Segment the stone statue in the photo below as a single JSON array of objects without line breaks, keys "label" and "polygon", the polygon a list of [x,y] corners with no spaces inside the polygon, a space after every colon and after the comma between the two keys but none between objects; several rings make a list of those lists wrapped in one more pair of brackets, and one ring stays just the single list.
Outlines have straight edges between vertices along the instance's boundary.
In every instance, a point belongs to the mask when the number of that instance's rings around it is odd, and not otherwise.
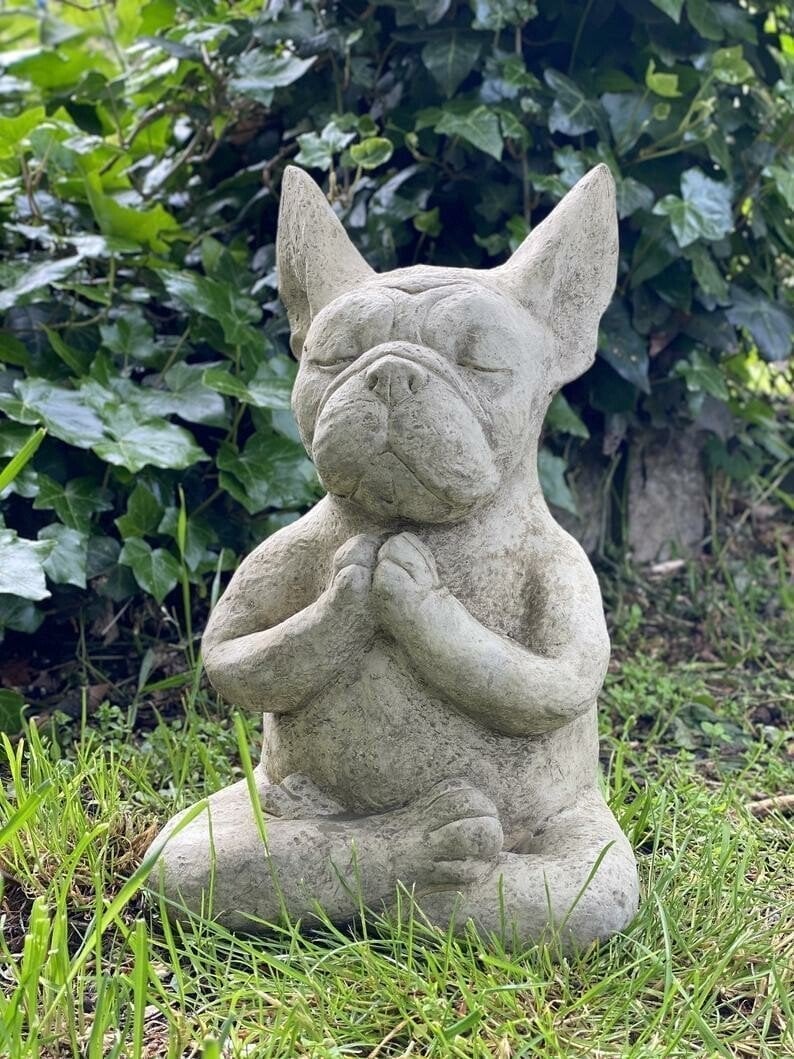
[{"label": "stone statue", "polygon": [[[603,164],[585,176],[505,264],[487,271],[419,266],[377,275],[357,252],[319,189],[305,173],[291,166],[284,175],[277,246],[280,293],[290,318],[292,350],[300,363],[292,401],[301,436],[328,493],[307,515],[266,539],[240,566],[211,616],[202,647],[211,684],[232,704],[264,714],[264,747],[255,776],[262,814],[255,814],[245,780],[214,794],[203,812],[166,842],[151,882],[175,903],[213,915],[231,929],[264,930],[285,913],[309,921],[320,905],[337,922],[394,903],[399,883],[412,891],[426,918],[444,928],[472,921],[516,946],[556,937],[571,949],[625,928],[637,907],[638,885],[634,854],[599,790],[596,699],[607,669],[610,648],[596,576],[580,547],[550,516],[537,479],[537,447],[544,416],[555,391],[584,372],[594,360],[598,323],[615,286],[618,245],[613,180]],[[169,838],[177,816],[157,840]]]}]

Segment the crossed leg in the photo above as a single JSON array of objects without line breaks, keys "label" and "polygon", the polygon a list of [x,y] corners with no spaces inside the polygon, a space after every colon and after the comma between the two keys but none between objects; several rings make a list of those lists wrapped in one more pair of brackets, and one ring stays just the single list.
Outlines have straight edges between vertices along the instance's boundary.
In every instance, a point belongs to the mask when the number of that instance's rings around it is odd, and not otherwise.
[{"label": "crossed leg", "polygon": [[419,904],[427,919],[445,929],[453,918],[459,928],[470,918],[483,936],[494,936],[513,949],[555,939],[564,951],[583,949],[596,940],[606,938],[624,929],[635,915],[638,906],[639,888],[636,862],[630,845],[598,790],[593,790],[573,807],[565,810],[523,843],[518,851],[503,852],[491,872],[456,892],[441,889],[419,897]]},{"label": "crossed leg", "polygon": [[398,882],[446,887],[465,886],[495,863],[504,838],[495,806],[486,796],[462,780],[445,780],[407,808],[365,817],[352,817],[303,777],[289,777],[282,785],[270,786],[259,768],[254,773],[265,825],[266,846],[244,780],[209,797],[207,809],[178,831],[184,812],[171,820],[152,846],[161,850],[147,885],[167,899],[171,914],[178,916],[180,907],[216,919],[229,928],[257,933],[287,915],[293,919],[313,919],[319,905],[332,920],[350,919],[363,907],[380,908],[393,901]]},{"label": "crossed leg", "polygon": [[171,838],[181,816],[175,817],[154,843],[163,849],[148,884],[166,897],[175,916],[181,907],[217,919],[232,930],[263,931],[285,916],[311,921],[319,905],[333,921],[351,919],[363,906],[376,909],[392,905],[398,882],[413,890],[423,914],[444,930],[452,920],[460,930],[470,918],[482,933],[519,947],[552,938],[556,931],[564,948],[578,948],[623,929],[636,912],[638,892],[636,865],[630,846],[600,794],[595,791],[530,837],[520,851],[502,852],[503,833],[492,801],[463,780],[446,780],[404,809],[366,817],[351,817],[302,777],[290,777],[280,786],[270,786],[257,768],[257,791],[265,819],[267,846],[263,842],[244,780],[211,796],[207,809]]}]

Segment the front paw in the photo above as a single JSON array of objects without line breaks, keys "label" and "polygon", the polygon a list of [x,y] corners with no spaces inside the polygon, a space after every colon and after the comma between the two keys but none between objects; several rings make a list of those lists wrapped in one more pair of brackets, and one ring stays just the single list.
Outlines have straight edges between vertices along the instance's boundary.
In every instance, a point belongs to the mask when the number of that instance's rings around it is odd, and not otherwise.
[{"label": "front paw", "polygon": [[343,569],[352,565],[361,566],[371,571],[374,570],[377,561],[379,549],[383,543],[383,537],[370,534],[358,534],[348,540],[338,548],[334,555],[333,562],[333,575],[337,574]]},{"label": "front paw", "polygon": [[372,582],[372,601],[375,614],[382,626],[394,635],[406,622],[414,624],[418,616],[418,610],[426,600],[437,593],[441,585],[434,557],[428,548],[412,533],[400,533],[388,539],[379,550]]},{"label": "front paw", "polygon": [[382,539],[372,535],[360,534],[349,539],[334,554],[330,590],[335,601],[350,604],[354,604],[358,607],[365,606],[370,594],[373,573]]}]

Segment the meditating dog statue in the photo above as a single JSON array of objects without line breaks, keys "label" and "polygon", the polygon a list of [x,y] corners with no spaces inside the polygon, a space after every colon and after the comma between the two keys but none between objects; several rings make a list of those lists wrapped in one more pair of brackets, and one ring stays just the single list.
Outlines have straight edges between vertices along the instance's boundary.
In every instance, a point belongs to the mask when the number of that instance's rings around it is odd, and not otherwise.
[{"label": "meditating dog statue", "polygon": [[245,779],[222,790],[180,831],[175,817],[157,840],[161,854],[149,883],[173,904],[216,918],[231,929],[260,932],[286,915],[311,923],[320,907],[334,921],[350,920],[363,906],[382,910],[394,904],[401,883],[431,923],[462,930],[467,921],[517,947],[555,937],[572,949],[624,929],[638,905],[635,857],[599,789],[596,701],[608,664],[609,643],[596,576],[579,545],[552,520],[537,479],[537,448],[544,417],[555,391],[592,365],[599,321],[615,286],[618,245],[613,180],[603,164],[585,176],[503,265],[489,270],[417,266],[377,275],[356,250],[319,189],[305,173],[291,166],[284,174],[277,246],[280,294],[289,315],[292,351],[301,362],[292,397],[298,428],[328,494],[306,515],[268,538],[242,563],[210,617],[202,646],[206,671],[217,692],[239,708],[264,713],[263,755],[254,775],[261,813],[255,812]]}]

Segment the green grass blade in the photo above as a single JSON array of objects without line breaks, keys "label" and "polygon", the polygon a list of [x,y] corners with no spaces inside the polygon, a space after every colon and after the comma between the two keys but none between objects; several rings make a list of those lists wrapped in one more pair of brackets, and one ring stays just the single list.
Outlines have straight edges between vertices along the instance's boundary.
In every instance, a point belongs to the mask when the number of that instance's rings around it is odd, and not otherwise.
[{"label": "green grass blade", "polygon": [[10,485],[34,455],[47,433],[46,429],[40,428],[34,432],[0,472],[0,493]]}]

